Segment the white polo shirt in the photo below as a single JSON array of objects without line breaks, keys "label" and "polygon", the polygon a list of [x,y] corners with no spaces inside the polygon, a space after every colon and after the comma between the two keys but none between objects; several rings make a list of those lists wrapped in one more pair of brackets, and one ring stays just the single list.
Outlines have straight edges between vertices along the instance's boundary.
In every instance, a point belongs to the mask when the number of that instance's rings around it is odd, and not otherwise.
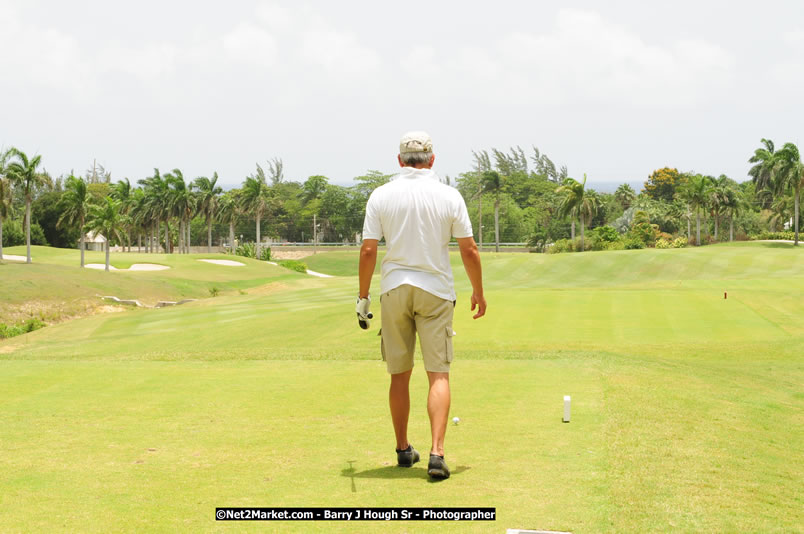
[{"label": "white polo shirt", "polygon": [[455,300],[454,282],[449,257],[448,243],[452,237],[459,238],[472,237],[473,233],[466,206],[461,194],[455,189],[440,182],[436,173],[429,169],[405,168],[390,182],[377,188],[371,195],[367,204],[362,239],[380,239],[385,236],[387,250],[382,265],[381,292],[385,293],[403,284],[410,284],[446,300]]}]

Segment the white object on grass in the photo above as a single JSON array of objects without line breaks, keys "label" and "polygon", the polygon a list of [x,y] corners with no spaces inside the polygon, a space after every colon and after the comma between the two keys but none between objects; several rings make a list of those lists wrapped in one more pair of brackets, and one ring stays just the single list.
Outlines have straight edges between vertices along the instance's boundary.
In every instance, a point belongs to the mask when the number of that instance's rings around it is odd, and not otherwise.
[{"label": "white object on grass", "polygon": [[565,394],[564,399],[563,422],[570,422],[571,408],[571,397]]},{"label": "white object on grass", "polygon": [[453,423],[457,425],[460,421],[460,418],[458,417],[454,417],[452,421],[453,421]]},{"label": "white object on grass", "polygon": [[228,266],[236,267],[245,266],[245,264],[241,262],[232,260],[210,259],[200,259],[197,261],[214,264]]}]

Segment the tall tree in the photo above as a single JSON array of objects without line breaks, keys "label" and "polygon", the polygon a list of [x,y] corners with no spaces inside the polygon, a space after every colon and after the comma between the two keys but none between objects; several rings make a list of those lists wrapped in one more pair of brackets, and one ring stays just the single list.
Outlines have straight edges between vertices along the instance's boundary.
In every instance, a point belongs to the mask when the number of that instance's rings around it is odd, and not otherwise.
[{"label": "tall tree", "polygon": [[152,221],[152,243],[156,249],[154,252],[158,252],[159,242],[159,226],[161,222],[165,222],[165,254],[170,253],[171,249],[170,245],[169,222],[171,216],[170,207],[170,186],[168,181],[161,176],[159,169],[155,168],[153,176],[147,178],[139,181],[145,188],[145,198],[143,216]]},{"label": "tall tree", "polygon": [[114,199],[107,197],[100,205],[91,205],[86,223],[88,229],[96,234],[100,234],[104,235],[106,239],[105,270],[107,273],[110,269],[110,253],[111,243],[113,239],[122,243],[122,233],[124,228],[124,224],[123,216],[120,211],[120,202]]},{"label": "tall tree", "polygon": [[792,192],[794,199],[794,216],[795,240],[794,245],[798,247],[799,241],[799,230],[800,196],[801,190],[804,185],[804,168],[798,147],[792,143],[785,143],[781,149],[777,151],[774,157],[773,176],[774,188],[778,195],[782,195],[788,192]]},{"label": "tall tree", "polygon": [[614,196],[616,201],[622,206],[623,210],[627,210],[635,200],[636,196],[635,192],[629,184],[625,183],[619,186],[615,192]]},{"label": "tall tree", "polygon": [[245,210],[255,214],[256,226],[256,248],[255,250],[257,259],[261,259],[261,222],[269,203],[269,188],[266,182],[264,174],[258,165],[257,173],[246,178],[242,188],[242,199]]},{"label": "tall tree", "polygon": [[483,215],[482,201],[484,178],[483,180],[484,173],[488,172],[492,170],[489,153],[485,150],[477,152],[473,151],[474,167],[474,176],[477,177],[477,190],[476,197],[478,200],[478,236],[479,250],[483,250],[483,234],[482,213]]},{"label": "tall tree", "polygon": [[31,203],[33,199],[33,195],[37,187],[46,186],[49,180],[47,175],[39,170],[41,163],[41,156],[37,155],[29,159],[25,153],[15,148],[11,148],[9,153],[12,158],[16,158],[16,161],[11,161],[6,170],[7,176],[16,187],[20,188],[24,197],[26,209],[25,216],[25,224],[27,257],[26,262],[31,264],[31,252],[30,248],[31,244],[30,234],[31,216]]},{"label": "tall tree", "polygon": [[126,215],[127,227],[125,231],[126,242],[128,246],[128,250],[130,253],[131,243],[131,239],[130,235],[135,218],[130,216],[132,205],[132,188],[128,178],[123,178],[111,187],[111,196],[120,202],[121,213]]},{"label": "tall tree", "polygon": [[272,185],[276,185],[282,183],[284,179],[284,169],[283,162],[281,158],[276,157],[268,161],[268,167],[270,180]]},{"label": "tall tree", "polygon": [[773,168],[775,163],[774,154],[775,156],[775,146],[772,140],[762,138],[761,141],[762,146],[754,151],[754,155],[747,161],[754,164],[748,172],[749,176],[751,176],[757,191],[765,189],[772,189]]},{"label": "tall tree", "polygon": [[169,202],[171,214],[179,219],[179,233],[180,237],[179,242],[180,253],[189,253],[190,250],[189,227],[196,201],[194,195],[185,182],[182,172],[178,169],[174,169],[171,173],[166,175],[170,188],[170,200]]},{"label": "tall tree", "polygon": [[725,189],[721,203],[725,212],[729,217],[729,240],[731,243],[734,239],[734,218],[739,215],[745,206],[745,202],[741,192],[737,189],[733,187],[729,187]]},{"label": "tall tree", "polygon": [[220,200],[217,216],[218,220],[223,223],[228,224],[229,228],[229,246],[231,254],[235,252],[234,243],[234,228],[241,214],[241,202],[239,198],[240,190],[232,190],[223,194]]},{"label": "tall tree", "polygon": [[198,211],[204,215],[207,225],[207,232],[208,252],[212,253],[212,235],[211,237],[212,222],[219,207],[220,196],[223,191],[221,187],[217,186],[218,176],[217,172],[214,171],[212,179],[205,177],[199,177],[194,180],[193,184],[193,188],[197,190],[197,203]]},{"label": "tall tree", "polygon": [[495,199],[494,208],[495,230],[495,252],[499,252],[499,244],[500,240],[499,235],[499,217],[500,195],[504,187],[504,178],[499,172],[491,170],[483,173],[483,193],[487,192],[493,194]]},{"label": "tall tree", "polygon": [[579,217],[581,226],[581,251],[585,251],[584,233],[585,225],[588,224],[597,213],[600,208],[601,203],[598,195],[592,190],[586,190],[585,186],[587,179],[586,173],[582,182],[569,178],[565,179],[562,185],[557,188],[555,192],[564,196],[559,207],[559,211],[564,215],[568,215],[573,218]]},{"label": "tall tree", "polygon": [[679,173],[677,169],[665,167],[654,171],[648,178],[644,185],[644,192],[653,199],[671,202],[677,189],[683,182],[684,175]]},{"label": "tall tree", "polygon": [[90,196],[86,182],[82,179],[72,175],[67,178],[65,185],[65,192],[60,200],[61,214],[56,225],[61,226],[65,224],[78,226],[80,233],[79,245],[80,251],[80,266],[84,268],[85,262],[85,223],[90,207]]},{"label": "tall tree", "polygon": [[6,177],[6,165],[10,154],[9,151],[0,150],[0,260],[3,260],[3,225],[4,221],[13,215],[13,196],[11,188],[11,183]]},{"label": "tall tree", "polygon": [[709,199],[712,178],[698,174],[687,177],[687,182],[681,186],[680,196],[687,201],[696,214],[696,245],[700,247],[700,234],[701,210],[707,207]]}]

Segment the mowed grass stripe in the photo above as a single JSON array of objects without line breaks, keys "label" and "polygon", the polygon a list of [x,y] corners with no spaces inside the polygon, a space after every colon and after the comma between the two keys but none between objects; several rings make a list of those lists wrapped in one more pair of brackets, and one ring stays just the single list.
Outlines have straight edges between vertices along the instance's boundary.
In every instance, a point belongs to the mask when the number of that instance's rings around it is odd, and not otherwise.
[{"label": "mowed grass stripe", "polygon": [[[242,362],[231,364],[188,362],[67,363],[56,365],[5,362],[2,376],[4,439],[0,465],[6,475],[2,484],[6,499],[19,504],[5,513],[5,528],[42,530],[57,523],[62,529],[139,531],[152,529],[207,530],[214,527],[213,514],[215,506],[399,506],[402,494],[405,506],[496,506],[499,511],[498,525],[530,525],[597,530],[608,516],[602,436],[602,395],[599,367],[594,364],[579,372],[569,359],[546,362],[465,362],[453,382],[453,412],[462,415],[462,424],[449,427],[452,486],[428,485],[425,465],[403,470],[395,467],[386,404],[386,375],[381,362]],[[412,396],[418,416],[411,420],[411,439],[426,452],[429,429],[422,414],[427,380],[419,372],[412,382]],[[485,532],[490,524],[393,524],[418,531]],[[566,390],[576,394],[575,425],[561,424],[561,396]],[[338,531],[349,526],[328,523],[303,525],[304,531]],[[388,524],[361,523],[361,531],[386,532]],[[293,532],[300,524],[278,524],[276,528]],[[321,403],[321,398],[338,399],[338,403]],[[41,388],[42,380],[55,386]]]}]

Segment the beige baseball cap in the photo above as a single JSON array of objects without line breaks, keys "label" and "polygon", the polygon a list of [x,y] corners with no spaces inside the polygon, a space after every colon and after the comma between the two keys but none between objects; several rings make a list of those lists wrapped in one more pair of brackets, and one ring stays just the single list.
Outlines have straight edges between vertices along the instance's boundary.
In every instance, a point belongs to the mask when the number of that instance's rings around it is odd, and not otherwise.
[{"label": "beige baseball cap", "polygon": [[403,135],[400,141],[400,154],[418,152],[432,152],[433,148],[433,144],[429,134],[423,131],[412,131]]}]

